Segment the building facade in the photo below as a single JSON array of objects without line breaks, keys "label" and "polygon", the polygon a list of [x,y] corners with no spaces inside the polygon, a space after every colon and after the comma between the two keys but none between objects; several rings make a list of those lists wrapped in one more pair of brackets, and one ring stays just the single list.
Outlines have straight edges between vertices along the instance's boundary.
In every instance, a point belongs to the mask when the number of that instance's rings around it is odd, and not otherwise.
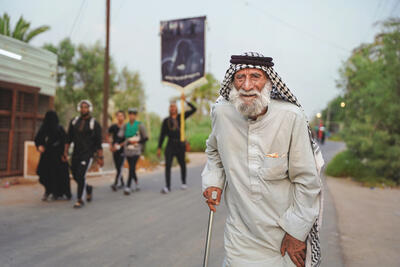
[{"label": "building facade", "polygon": [[19,175],[23,174],[24,146],[24,142],[28,140],[33,140],[35,135],[41,124],[47,110],[52,109],[54,104],[54,99],[57,83],[57,56],[46,50],[34,47],[28,44],[0,34],[0,177]]}]

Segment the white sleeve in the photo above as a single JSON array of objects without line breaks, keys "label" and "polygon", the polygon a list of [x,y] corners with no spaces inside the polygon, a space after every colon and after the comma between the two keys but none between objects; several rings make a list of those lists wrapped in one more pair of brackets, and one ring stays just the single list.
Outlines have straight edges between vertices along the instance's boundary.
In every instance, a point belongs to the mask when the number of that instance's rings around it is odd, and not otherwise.
[{"label": "white sleeve", "polygon": [[213,107],[211,112],[212,124],[212,131],[208,138],[206,142],[206,148],[207,162],[205,167],[202,173],[202,191],[209,187],[217,187],[223,189],[225,182],[225,173],[221,159],[219,154],[217,142],[216,133],[218,129],[216,120],[215,107]]},{"label": "white sleeve", "polygon": [[317,171],[308,132],[306,119],[301,116],[297,116],[294,123],[291,139],[291,144],[289,150],[289,177],[294,186],[293,191],[293,202],[279,220],[279,225],[289,234],[299,240],[303,241],[305,240],[319,213],[319,200],[321,188],[321,181]]}]

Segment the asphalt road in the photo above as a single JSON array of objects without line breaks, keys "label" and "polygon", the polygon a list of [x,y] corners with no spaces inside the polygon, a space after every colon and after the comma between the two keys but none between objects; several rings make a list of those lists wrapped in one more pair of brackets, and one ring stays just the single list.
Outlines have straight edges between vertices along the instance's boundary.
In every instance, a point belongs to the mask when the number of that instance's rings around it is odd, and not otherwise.
[{"label": "asphalt road", "polygon": [[[141,266],[149,267],[168,266],[198,267],[202,264],[208,217],[208,210],[201,194],[201,181],[200,174],[204,165],[199,164],[188,167],[188,190],[184,191],[179,189],[180,184],[179,169],[173,168],[173,192],[165,196],[159,193],[164,183],[163,172],[158,172],[139,175],[142,190],[129,196],[124,196],[121,191],[114,193],[109,188],[111,177],[89,179],[89,182],[95,185],[94,200],[82,209],[76,211],[72,207],[73,202],[63,201],[44,203],[39,200],[40,194],[21,203],[0,206],[0,266],[42,266]],[[328,192],[325,205],[325,214],[322,237],[324,262],[322,266],[343,266],[336,223],[335,210]],[[223,258],[223,233],[226,210],[222,203],[215,215],[209,266],[221,266]],[[340,148],[340,144],[328,143],[323,147],[327,160]],[[72,182],[72,188],[75,193],[76,185]],[[31,190],[41,189],[37,186]]]},{"label": "asphalt road", "polygon": [[[321,241],[322,259],[321,265],[325,267],[344,267],[344,259],[340,244],[340,236],[337,223],[337,218],[335,206],[330,192],[325,179],[325,175],[322,175],[322,178],[324,186],[324,195],[323,193],[324,200],[323,219],[321,229],[320,237]],[[344,143],[336,142],[331,142],[327,141],[325,144],[320,146],[322,150],[323,155],[326,165],[333,157],[336,153],[346,148],[345,147]],[[323,169],[321,173],[325,172]]]}]

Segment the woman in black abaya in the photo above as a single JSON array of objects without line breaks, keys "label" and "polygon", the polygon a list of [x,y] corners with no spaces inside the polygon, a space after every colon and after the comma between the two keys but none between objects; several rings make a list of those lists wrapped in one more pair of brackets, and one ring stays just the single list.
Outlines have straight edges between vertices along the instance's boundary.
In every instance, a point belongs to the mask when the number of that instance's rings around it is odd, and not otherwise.
[{"label": "woman in black abaya", "polygon": [[38,150],[41,154],[39,163],[37,169],[40,183],[44,186],[45,190],[42,200],[46,201],[51,194],[54,200],[64,196],[69,200],[71,197],[70,182],[68,166],[68,163],[62,161],[61,157],[64,151],[64,147],[66,140],[66,133],[62,126],[59,123],[58,117],[55,111],[48,111],[45,116],[43,123],[35,138],[35,144]]}]

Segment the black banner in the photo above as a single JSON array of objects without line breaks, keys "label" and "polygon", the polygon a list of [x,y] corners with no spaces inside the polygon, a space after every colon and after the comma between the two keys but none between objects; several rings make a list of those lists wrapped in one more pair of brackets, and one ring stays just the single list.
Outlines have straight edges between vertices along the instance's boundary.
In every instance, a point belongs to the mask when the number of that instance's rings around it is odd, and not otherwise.
[{"label": "black banner", "polygon": [[195,17],[197,18],[177,19],[179,20],[162,21],[160,30],[161,36],[161,62],[162,82],[167,83],[180,88],[184,88],[194,84],[205,76],[205,21],[206,17]]}]

